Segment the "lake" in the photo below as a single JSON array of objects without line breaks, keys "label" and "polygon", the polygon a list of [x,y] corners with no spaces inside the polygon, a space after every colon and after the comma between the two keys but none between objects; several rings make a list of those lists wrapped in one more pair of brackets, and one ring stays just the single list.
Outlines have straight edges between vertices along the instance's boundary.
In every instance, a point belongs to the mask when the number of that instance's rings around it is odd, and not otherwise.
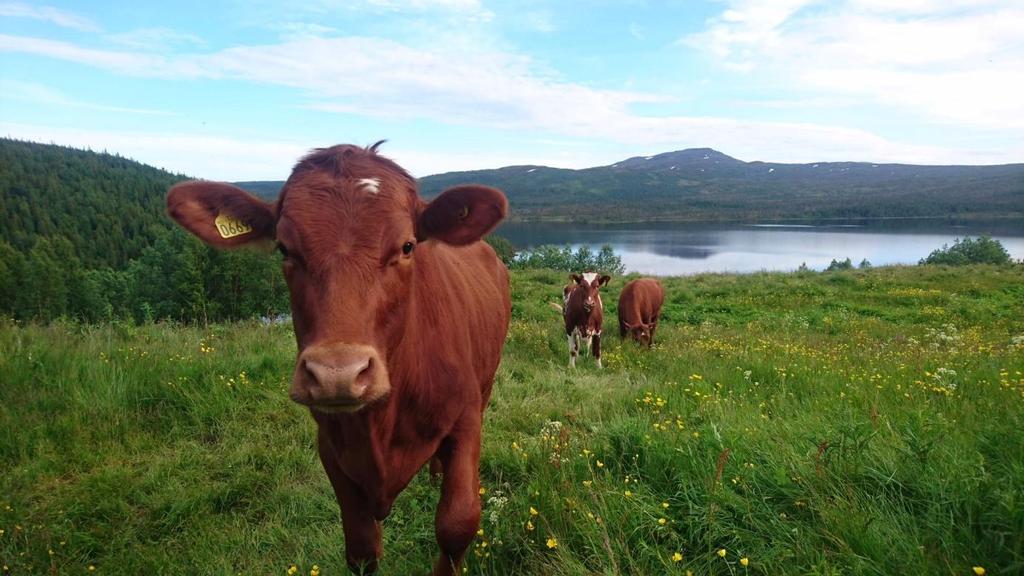
[{"label": "lake", "polygon": [[1000,241],[1014,259],[1024,259],[1024,220],[958,223],[946,221],[886,219],[888,220],[807,223],[714,224],[702,223],[608,225],[578,224],[505,224],[496,232],[511,241],[519,249],[548,244],[579,246],[588,245],[596,251],[604,244],[611,244],[629,271],[649,275],[681,275],[709,272],[793,271],[805,263],[810,269],[823,270],[834,259],[850,258],[855,266],[865,259],[875,266],[894,264],[914,264],[944,244],[952,245],[956,238],[987,234]]}]

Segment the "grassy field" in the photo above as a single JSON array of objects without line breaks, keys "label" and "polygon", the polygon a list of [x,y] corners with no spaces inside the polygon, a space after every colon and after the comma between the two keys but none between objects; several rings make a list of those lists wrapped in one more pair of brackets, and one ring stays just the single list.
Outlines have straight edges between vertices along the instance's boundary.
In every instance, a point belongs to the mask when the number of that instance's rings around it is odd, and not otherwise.
[{"label": "grassy field", "polygon": [[[558,300],[565,275],[541,270],[513,274],[513,322],[484,430],[482,532],[468,556],[469,574],[974,574],[975,565],[994,575],[1024,573],[1024,266],[1008,267],[901,267],[823,274],[707,275],[666,280],[668,299],[656,346],[649,352],[619,341],[614,321],[620,277],[606,290],[605,369],[599,372],[585,356],[571,372],[559,316],[546,303]],[[291,327],[248,323],[208,326],[18,326],[0,321],[0,557],[6,574],[273,574],[346,574],[338,508],[315,454],[313,421],[285,393],[295,353]],[[438,492],[422,473],[399,499],[386,525],[382,575],[424,573],[435,553],[432,515]]]}]

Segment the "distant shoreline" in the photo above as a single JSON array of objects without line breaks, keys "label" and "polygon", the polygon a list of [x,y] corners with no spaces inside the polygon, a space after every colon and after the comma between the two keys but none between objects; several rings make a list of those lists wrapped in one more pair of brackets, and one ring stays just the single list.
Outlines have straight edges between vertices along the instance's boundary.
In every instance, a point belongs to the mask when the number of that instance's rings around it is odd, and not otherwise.
[{"label": "distant shoreline", "polygon": [[718,218],[709,217],[688,218],[684,216],[666,216],[637,219],[627,218],[596,218],[555,215],[549,216],[516,216],[514,204],[511,215],[504,222],[508,224],[569,224],[580,225],[584,224],[603,225],[658,224],[726,224],[749,225],[778,224],[816,222],[857,222],[904,221],[1003,222],[1020,221],[1024,226],[1024,213],[999,214],[975,213],[939,216],[892,216],[820,217],[765,217],[743,218],[726,217]]}]

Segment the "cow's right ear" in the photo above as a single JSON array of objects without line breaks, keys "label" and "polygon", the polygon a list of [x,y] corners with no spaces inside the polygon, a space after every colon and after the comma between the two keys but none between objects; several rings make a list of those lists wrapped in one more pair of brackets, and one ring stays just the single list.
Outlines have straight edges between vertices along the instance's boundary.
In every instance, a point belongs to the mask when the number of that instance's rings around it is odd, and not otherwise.
[{"label": "cow's right ear", "polygon": [[570,274],[570,281],[576,284],[580,284],[581,283],[583,279],[581,275],[573,273],[574,274]]},{"label": "cow's right ear", "polygon": [[233,248],[261,240],[269,240],[275,238],[276,216],[276,205],[265,202],[230,184],[205,181],[188,181],[176,185],[170,189],[167,198],[167,212],[180,225],[206,243],[218,248]]}]

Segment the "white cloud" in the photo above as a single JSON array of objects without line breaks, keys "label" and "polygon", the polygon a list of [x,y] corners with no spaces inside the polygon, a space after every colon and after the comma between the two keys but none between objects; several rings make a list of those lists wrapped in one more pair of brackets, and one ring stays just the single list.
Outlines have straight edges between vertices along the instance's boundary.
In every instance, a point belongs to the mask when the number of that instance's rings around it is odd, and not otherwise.
[{"label": "white cloud", "polygon": [[323,13],[344,10],[377,13],[406,14],[441,13],[458,16],[468,21],[488,22],[493,19],[494,13],[484,7],[479,0],[315,0],[297,7],[289,6],[289,9],[295,9]]},{"label": "white cloud", "polygon": [[[170,171],[200,178],[225,181],[266,180],[285,180],[296,161],[313,148],[334,145],[338,142],[296,142],[282,139],[264,138],[249,140],[200,134],[177,133],[125,132],[60,128],[5,122],[0,122],[0,133],[8,137],[116,153]],[[440,173],[512,165],[543,164],[563,167],[580,168],[607,163],[581,150],[561,151],[553,154],[540,151],[530,154],[512,154],[484,150],[462,153],[447,151],[422,151],[387,142],[381,149],[382,154],[394,160],[416,177]],[[371,143],[353,142],[358,145]]]},{"label": "white cloud", "polygon": [[203,134],[95,131],[0,122],[0,133],[13,138],[71,146],[115,153],[177,173],[215,180],[230,180],[284,179],[289,173],[295,161],[309,150],[310,146],[286,141],[259,140],[249,141]]},{"label": "white cloud", "polygon": [[156,110],[91,103],[77,100],[49,87],[40,84],[6,79],[0,79],[0,93],[4,98],[68,108],[74,108],[108,112],[148,115],[171,115],[167,112]]},{"label": "white cloud", "polygon": [[826,96],[855,96],[872,104],[891,105],[934,121],[998,130],[1024,127],[1024,7],[1016,0],[910,0],[906,2],[885,2],[881,0],[850,0],[826,6],[810,1],[735,0],[718,16],[708,21],[705,31],[685,37],[681,42],[706,52],[728,69],[748,73],[756,71],[781,84],[792,82],[795,88]]},{"label": "white cloud", "polygon": [[178,31],[164,27],[154,27],[152,28],[142,28],[123,33],[108,35],[107,39],[115,44],[136,50],[160,52],[169,50],[173,47],[181,45],[204,46],[206,42],[201,38],[193,34]]},{"label": "white cloud", "polygon": [[[333,38],[301,37],[274,44],[235,47],[207,53],[164,55],[125,51],[98,50],[64,42],[0,35],[0,51],[26,52],[81,63],[129,76],[247,82],[296,88],[306,94],[308,108],[330,112],[392,118],[422,118],[495,130],[526,131],[540,138],[555,137],[617,143],[633,156],[639,147],[650,153],[695,146],[711,146],[743,159],[800,162],[843,160],[931,163],[994,163],[1018,161],[1024,156],[1024,143],[1018,137],[1012,145],[993,150],[970,147],[952,148],[893,141],[867,131],[842,126],[686,116],[645,116],[632,111],[635,104],[673,101],[665,95],[601,89],[562,80],[524,56],[493,50],[455,53],[442,48],[424,49],[388,40],[360,37]],[[863,91],[896,91],[889,99],[913,98],[915,93],[898,90],[906,76],[888,77],[866,67],[859,77],[849,64],[843,77],[829,77],[830,69],[813,67],[800,71],[802,82],[826,85],[849,84],[840,94],[846,98]],[[425,173],[517,163],[528,158],[470,154],[465,164],[441,158]],[[580,155],[555,160],[574,167],[613,162],[621,158]],[[985,85],[989,79],[962,77],[957,97],[972,98],[975,83]],[[265,167],[240,157],[232,171],[237,179],[246,170],[266,171]],[[918,80],[925,90],[951,89],[925,74]],[[941,107],[957,99],[931,101],[935,114],[952,115],[957,111]],[[794,1],[770,18],[777,23],[798,10]],[[986,120],[992,106],[980,106],[975,110],[959,111]],[[176,168],[207,176],[189,163]],[[729,14],[730,21],[741,22],[750,15]],[[528,159],[538,163],[552,164],[549,156]],[[1019,105],[1006,98],[1000,106],[1009,109]],[[993,95],[986,95],[986,103],[997,101]],[[298,154],[286,155],[290,163]],[[780,38],[776,31],[766,36]]]},{"label": "white cloud", "polygon": [[94,22],[87,18],[69,11],[49,6],[34,6],[27,4],[15,2],[0,3],[0,17],[16,17],[47,21],[56,25],[85,32],[97,32],[101,30]]},{"label": "white cloud", "polygon": [[551,13],[545,10],[535,10],[524,13],[522,17],[527,28],[534,31],[547,34],[558,30],[553,20]]}]

